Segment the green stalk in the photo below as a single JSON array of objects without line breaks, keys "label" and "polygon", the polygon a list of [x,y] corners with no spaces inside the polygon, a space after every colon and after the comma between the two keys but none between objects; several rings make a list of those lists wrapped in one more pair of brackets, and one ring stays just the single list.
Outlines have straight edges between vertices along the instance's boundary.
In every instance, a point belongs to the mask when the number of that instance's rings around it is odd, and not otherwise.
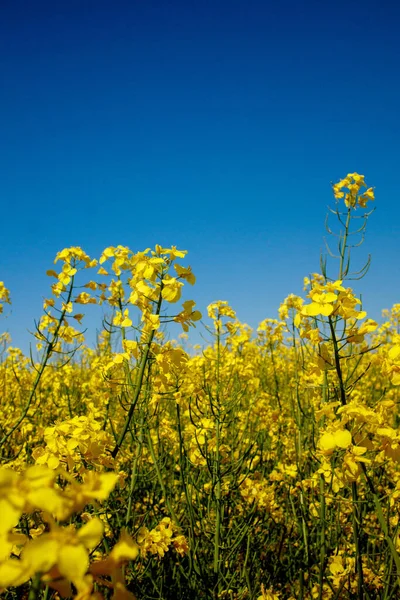
[{"label": "green stalk", "polygon": [[269,348],[271,356],[271,362],[273,367],[273,371],[275,388],[275,397],[280,411],[282,409],[281,405],[279,389],[279,381],[276,368],[275,358],[273,350],[273,345],[271,341],[269,344]]},{"label": "green stalk", "polygon": [[[55,330],[52,337],[51,341],[49,341],[38,370],[25,407],[21,415],[15,424],[8,433],[6,433],[0,441],[0,448],[19,427],[26,417],[30,407],[35,397],[37,389],[45,369],[48,363],[49,359],[58,340],[58,335],[66,314],[66,309],[63,309],[60,316]],[[69,287],[68,295],[65,306],[70,302],[72,295],[74,279],[73,275]]]},{"label": "green stalk", "polygon": [[220,558],[220,544],[221,522],[221,494],[220,459],[220,426],[219,417],[217,417],[215,422],[216,428],[216,437],[215,460],[215,466],[214,464],[216,481],[215,486],[215,502],[216,518],[214,542],[214,556],[213,569],[215,577],[218,578]]},{"label": "green stalk", "polygon": [[[359,509],[358,498],[357,483],[352,481],[352,515],[353,533],[356,555],[356,571],[358,575],[358,596],[359,600],[364,600],[364,591],[363,572],[362,555],[360,546],[361,518],[361,510]],[[336,336],[335,329],[332,318],[328,316],[328,318],[334,350],[335,366],[339,384],[340,396],[340,400],[343,407],[347,402],[346,393],[340,361],[339,348]],[[347,221],[346,223],[346,232],[347,230]]]},{"label": "green stalk", "polygon": [[216,440],[215,453],[215,457],[213,467],[213,483],[215,502],[214,508],[216,517],[214,539],[214,548],[213,571],[216,584],[214,589],[215,599],[219,598],[219,591],[220,579],[219,575],[220,559],[221,516],[221,476],[220,453],[221,430],[220,413],[220,399],[219,394],[220,378],[221,340],[220,327],[218,323],[217,332],[217,350],[216,373],[216,411],[213,407]]},{"label": "green stalk", "polygon": [[41,585],[41,573],[37,573],[32,579],[28,597],[28,600],[37,600],[39,597]]},{"label": "green stalk", "polygon": [[185,477],[185,465],[186,467],[184,452],[184,443],[181,424],[180,413],[180,407],[178,403],[176,404],[177,424],[179,440],[180,475],[188,509],[190,528],[190,538],[192,545],[189,554],[189,575],[193,568],[198,575],[202,578],[202,571],[201,566],[197,562],[192,560],[192,550],[194,550],[195,532],[195,518],[192,500],[189,496],[187,483]]},{"label": "green stalk", "polygon": [[129,494],[128,505],[125,520],[125,526],[128,527],[131,515],[133,498],[133,495],[137,479],[138,464],[142,448],[143,442],[143,432],[144,418],[142,414],[140,422],[140,431],[135,453],[132,466],[130,485]]},{"label": "green stalk", "polygon": [[319,576],[319,589],[318,600],[323,600],[323,587],[324,575],[326,563],[326,531],[325,527],[326,521],[326,514],[325,491],[325,484],[322,474],[320,477],[320,521],[321,525],[320,538],[320,553]]},{"label": "green stalk", "polygon": [[339,245],[340,256],[339,275],[339,280],[342,280],[344,275],[348,274],[344,272],[344,263],[346,256],[347,241],[349,233],[350,224],[351,216],[351,209],[349,206],[347,213],[345,226],[345,230],[342,238],[340,236]]},{"label": "green stalk", "polygon": [[377,515],[381,527],[384,534],[385,539],[390,551],[392,557],[396,565],[397,573],[400,578],[400,558],[392,539],[389,534],[388,528],[383,514],[382,507],[381,503],[377,494],[373,492],[373,497]]},{"label": "green stalk", "polygon": [[341,367],[340,360],[339,348],[336,336],[334,324],[331,316],[329,316],[328,319],[334,351],[335,368],[338,377],[340,394],[340,400],[343,407],[346,403],[346,393],[343,378]]},{"label": "green stalk", "polygon": [[147,430],[147,437],[148,445],[150,453],[156,473],[159,484],[161,488],[162,493],[169,511],[176,525],[180,527],[180,523],[171,503],[164,483],[158,462],[155,455],[154,447],[150,432],[150,430]]},{"label": "green stalk", "polygon": [[353,511],[352,515],[353,527],[353,532],[356,555],[356,572],[357,574],[358,600],[364,600],[364,590],[363,571],[362,556],[360,548],[360,515],[361,511],[359,511],[357,486],[356,482],[352,482],[352,507]]},{"label": "green stalk", "polygon": [[[155,334],[155,330],[152,330],[150,334],[144,351],[139,364],[139,369],[136,381],[135,391],[124,425],[117,442],[111,454],[114,459],[116,457],[121,447],[130,426],[136,406],[138,402],[143,384],[144,376],[149,357],[151,347]],[[160,294],[158,300],[155,314],[159,316],[162,302],[162,279],[161,281]]]}]

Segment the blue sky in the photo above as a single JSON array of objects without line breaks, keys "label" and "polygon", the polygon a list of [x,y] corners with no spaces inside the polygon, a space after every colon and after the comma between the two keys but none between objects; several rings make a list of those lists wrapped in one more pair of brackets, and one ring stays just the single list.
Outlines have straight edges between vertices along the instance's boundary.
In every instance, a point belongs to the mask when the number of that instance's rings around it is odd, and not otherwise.
[{"label": "blue sky", "polygon": [[386,1],[278,2],[247,0],[95,1],[81,0],[37,1],[3,0],[0,9],[0,104],[2,127],[0,144],[2,229],[0,239],[0,277],[11,290],[14,308],[2,326],[11,332],[14,344],[26,347],[35,317],[39,317],[49,281],[45,274],[58,250],[76,244],[95,257],[107,246],[121,244],[138,251],[157,243],[185,248],[198,281],[190,294],[202,310],[214,299],[228,300],[242,320],[254,326],[265,317],[275,317],[280,302],[291,292],[301,293],[303,276],[318,269],[319,252],[323,245],[325,209],[332,199],[330,184],[353,170],[365,174],[367,183],[376,188],[376,211],[370,220],[366,242],[359,252],[360,262],[370,251],[374,258],[367,278],[355,285],[372,317],[379,318],[381,309],[400,301],[398,168],[400,129],[400,46],[398,35],[400,4]]}]

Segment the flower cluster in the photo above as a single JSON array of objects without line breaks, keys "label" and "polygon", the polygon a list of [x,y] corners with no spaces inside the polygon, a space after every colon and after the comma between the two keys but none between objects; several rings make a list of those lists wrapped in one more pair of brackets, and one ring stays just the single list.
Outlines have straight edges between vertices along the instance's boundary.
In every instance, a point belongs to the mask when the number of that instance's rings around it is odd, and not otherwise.
[{"label": "flower cluster", "polygon": [[356,173],[349,173],[348,175],[337,183],[333,185],[333,191],[336,199],[338,200],[343,198],[347,209],[356,208],[357,205],[362,208],[366,208],[367,202],[375,199],[373,188],[369,188],[360,193],[363,188],[367,188],[367,186],[364,181],[365,177]]}]

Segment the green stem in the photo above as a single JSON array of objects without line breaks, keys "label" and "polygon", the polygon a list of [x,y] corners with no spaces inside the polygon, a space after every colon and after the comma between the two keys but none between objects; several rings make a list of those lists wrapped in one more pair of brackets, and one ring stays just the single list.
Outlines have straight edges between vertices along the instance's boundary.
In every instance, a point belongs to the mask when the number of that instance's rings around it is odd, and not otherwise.
[{"label": "green stem", "polygon": [[37,573],[32,579],[28,597],[28,600],[37,600],[39,596],[41,585],[41,573]]},{"label": "green stem", "polygon": [[342,280],[347,273],[344,273],[344,263],[346,256],[347,242],[349,231],[351,216],[351,208],[348,208],[346,219],[345,230],[343,236],[343,238],[341,237],[339,242],[340,246],[339,248],[340,254],[339,277],[339,280]]},{"label": "green stem", "polygon": [[318,600],[323,600],[323,587],[324,575],[326,563],[326,531],[325,527],[326,523],[326,515],[325,492],[325,483],[323,478],[321,474],[320,479],[320,522],[321,526],[320,537],[320,554],[319,577],[319,589]]},{"label": "green stem", "polygon": [[213,407],[216,442],[215,443],[215,455],[213,467],[213,485],[215,502],[214,503],[215,516],[214,551],[213,569],[215,584],[214,592],[216,600],[219,596],[219,591],[220,579],[219,575],[220,561],[220,548],[221,526],[221,498],[222,494],[221,477],[220,450],[221,433],[220,410],[220,369],[221,351],[220,328],[218,324],[217,333],[217,353],[216,376],[216,393],[215,406]]},{"label": "green stem", "polygon": [[143,442],[143,431],[144,419],[143,414],[140,421],[140,431],[132,466],[131,479],[130,484],[128,504],[127,510],[125,518],[125,526],[128,527],[131,516],[133,497],[135,487],[137,479],[138,464],[142,448]]},{"label": "green stem", "polygon": [[172,517],[176,525],[180,527],[180,523],[171,503],[165,486],[160,468],[155,454],[153,442],[151,436],[150,430],[147,430],[147,437],[148,445],[150,453],[153,463],[157,477],[165,502]]},{"label": "green stem", "polygon": [[340,360],[339,348],[336,336],[335,329],[333,322],[332,317],[328,317],[334,351],[335,368],[338,377],[340,394],[340,400],[343,407],[346,403],[346,393],[343,378],[341,367]]},{"label": "green stem", "polygon": [[364,590],[363,571],[362,556],[360,548],[360,537],[361,523],[360,521],[361,511],[359,510],[357,486],[356,482],[352,482],[352,510],[353,532],[356,556],[356,570],[358,577],[357,581],[358,591],[358,600],[364,600]]},{"label": "green stem", "polygon": [[[20,417],[8,433],[6,433],[0,441],[0,448],[8,439],[19,427],[26,417],[33,400],[34,400],[39,384],[50,357],[58,340],[58,335],[66,314],[66,308],[64,308],[61,313],[55,330],[52,337],[51,341],[49,341],[38,370],[25,407]],[[67,306],[71,300],[74,280],[74,276],[72,276],[67,299],[64,306]]]},{"label": "green stem", "polygon": [[[136,381],[135,391],[123,428],[116,444],[111,454],[114,459],[116,457],[121,447],[130,426],[136,406],[138,402],[142,388],[144,376],[149,357],[151,347],[155,334],[155,330],[152,330],[150,334],[144,351],[140,361],[138,375]],[[162,302],[162,284],[161,282],[160,294],[158,300],[155,314],[159,316]]]}]

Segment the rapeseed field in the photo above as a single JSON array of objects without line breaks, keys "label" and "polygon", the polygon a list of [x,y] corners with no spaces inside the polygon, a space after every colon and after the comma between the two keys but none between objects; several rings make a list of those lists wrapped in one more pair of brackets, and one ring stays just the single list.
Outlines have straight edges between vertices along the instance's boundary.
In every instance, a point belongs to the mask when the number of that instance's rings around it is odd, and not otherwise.
[{"label": "rapeseed field", "polygon": [[[0,379],[2,406],[0,417],[0,588],[4,599],[165,600],[279,600],[394,599],[400,597],[400,417],[400,303],[385,311],[381,325],[367,316],[357,295],[357,281],[368,272],[369,260],[355,273],[351,259],[361,252],[375,191],[353,172],[333,186],[334,203],[327,220],[329,260],[321,259],[321,270],[304,279],[304,296],[289,295],[278,308],[277,318],[265,318],[254,331],[236,318],[235,309],[220,299],[207,307],[209,346],[188,350],[187,339],[191,327],[203,328],[202,315],[193,300],[181,301],[182,287],[195,285],[195,275],[186,263],[186,252],[170,246],[135,252],[124,246],[108,247],[96,259],[79,247],[66,248],[56,255],[54,267],[47,272],[51,287],[36,325],[32,356],[12,346],[6,332],[1,337]],[[85,342],[85,306],[99,305],[106,315],[95,349]],[[6,313],[13,296],[6,283],[0,283],[1,311]]]}]

